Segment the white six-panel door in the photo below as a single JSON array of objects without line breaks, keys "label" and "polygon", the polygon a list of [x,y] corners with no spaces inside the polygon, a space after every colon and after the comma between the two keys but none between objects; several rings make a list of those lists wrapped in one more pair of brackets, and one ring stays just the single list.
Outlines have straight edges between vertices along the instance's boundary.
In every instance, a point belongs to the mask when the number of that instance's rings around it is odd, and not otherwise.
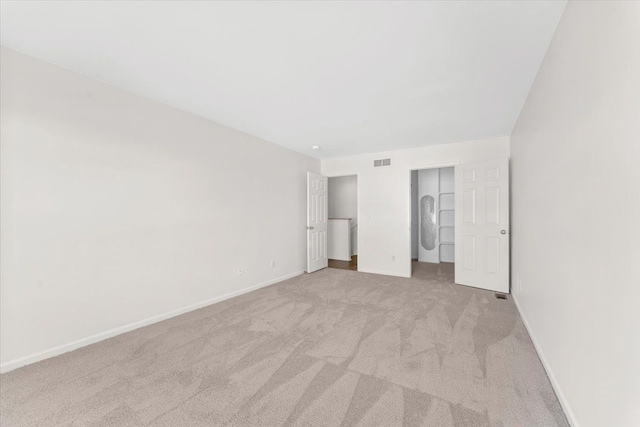
[{"label": "white six-panel door", "polygon": [[307,273],[313,272],[328,266],[327,251],[327,233],[328,199],[327,195],[328,191],[328,178],[308,171],[307,176]]},{"label": "white six-panel door", "polygon": [[455,167],[455,283],[505,293],[509,293],[509,192],[508,159],[493,160],[462,164]]}]

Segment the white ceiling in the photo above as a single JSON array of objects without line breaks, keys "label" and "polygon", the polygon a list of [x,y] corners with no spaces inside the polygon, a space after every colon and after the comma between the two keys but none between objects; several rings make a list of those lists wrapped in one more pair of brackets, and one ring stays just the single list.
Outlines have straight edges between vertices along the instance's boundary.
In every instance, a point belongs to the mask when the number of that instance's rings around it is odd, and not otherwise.
[{"label": "white ceiling", "polygon": [[[507,135],[511,132],[565,6],[566,1],[462,2],[173,2],[132,1],[96,2],[79,1],[1,2],[1,43],[5,46],[307,154],[323,158]],[[321,145],[322,151],[311,151],[311,145]]]}]

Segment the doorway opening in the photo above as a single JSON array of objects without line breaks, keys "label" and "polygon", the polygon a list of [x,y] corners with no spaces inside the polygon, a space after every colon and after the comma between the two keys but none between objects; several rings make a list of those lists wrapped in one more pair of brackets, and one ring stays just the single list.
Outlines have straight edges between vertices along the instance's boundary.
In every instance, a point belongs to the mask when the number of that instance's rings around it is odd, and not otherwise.
[{"label": "doorway opening", "polygon": [[350,176],[328,177],[328,211],[327,244],[328,267],[357,271],[358,235],[358,182],[357,175]]},{"label": "doorway opening", "polygon": [[425,275],[431,276],[436,275],[453,280],[455,269],[455,172],[454,167],[411,170],[411,236],[412,276]]}]

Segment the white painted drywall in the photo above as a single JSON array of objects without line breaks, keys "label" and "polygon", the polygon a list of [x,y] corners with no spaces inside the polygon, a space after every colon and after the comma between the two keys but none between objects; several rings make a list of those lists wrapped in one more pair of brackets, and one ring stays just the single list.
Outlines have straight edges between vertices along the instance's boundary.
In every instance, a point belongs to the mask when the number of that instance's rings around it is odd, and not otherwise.
[{"label": "white painted drywall", "polygon": [[[439,263],[439,258],[438,221],[438,198],[439,192],[439,169],[426,169],[418,171],[418,188],[419,194],[418,198],[419,208],[419,242],[418,259],[420,262]],[[423,222],[421,201],[424,196],[429,196],[433,197],[436,222],[435,235],[435,247],[429,250],[425,248],[425,244],[422,239],[422,232]]]},{"label": "white painted drywall", "polygon": [[629,427],[640,425],[640,275],[638,271],[640,250],[640,2],[569,2],[511,138],[512,248],[512,288],[520,309],[568,415],[575,426],[588,427],[610,426]]},{"label": "white painted drywall", "polygon": [[451,193],[455,191],[455,172],[454,168],[451,167],[447,168],[439,168],[439,191],[442,193]]},{"label": "white painted drywall", "polygon": [[[411,217],[410,170],[452,165],[460,162],[509,157],[509,137],[499,137],[491,139],[448,144],[329,159],[322,160],[322,174],[328,176],[358,174],[359,208],[359,226],[358,270],[361,271],[407,277],[411,276],[411,234],[410,227]],[[374,159],[391,158],[391,166],[373,168]]]},{"label": "white painted drywall", "polygon": [[328,177],[328,204],[329,218],[351,218],[350,230],[351,248],[352,256],[357,254],[358,211],[357,180],[357,175],[350,176]]},{"label": "white painted drywall", "polygon": [[305,270],[306,171],[320,172],[319,161],[236,131],[4,48],[1,52],[2,169],[1,190],[1,362],[4,370],[53,354],[47,350],[64,351],[70,342],[85,340],[147,320]]}]

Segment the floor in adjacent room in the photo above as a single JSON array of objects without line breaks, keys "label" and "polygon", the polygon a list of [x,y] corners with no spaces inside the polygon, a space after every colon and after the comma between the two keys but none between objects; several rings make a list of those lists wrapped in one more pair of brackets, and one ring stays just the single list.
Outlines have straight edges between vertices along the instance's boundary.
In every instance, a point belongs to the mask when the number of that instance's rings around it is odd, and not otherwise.
[{"label": "floor in adjacent room", "polygon": [[357,271],[357,255],[352,255],[350,261],[337,260],[329,259],[328,262],[328,267],[331,268],[344,269],[353,271]]},{"label": "floor in adjacent room", "polygon": [[568,426],[567,421],[512,300],[497,300],[492,292],[454,285],[450,269],[416,263],[411,280],[329,268],[304,275],[2,375],[1,384],[0,426],[108,425],[207,426],[268,426],[291,425],[322,426]]}]

